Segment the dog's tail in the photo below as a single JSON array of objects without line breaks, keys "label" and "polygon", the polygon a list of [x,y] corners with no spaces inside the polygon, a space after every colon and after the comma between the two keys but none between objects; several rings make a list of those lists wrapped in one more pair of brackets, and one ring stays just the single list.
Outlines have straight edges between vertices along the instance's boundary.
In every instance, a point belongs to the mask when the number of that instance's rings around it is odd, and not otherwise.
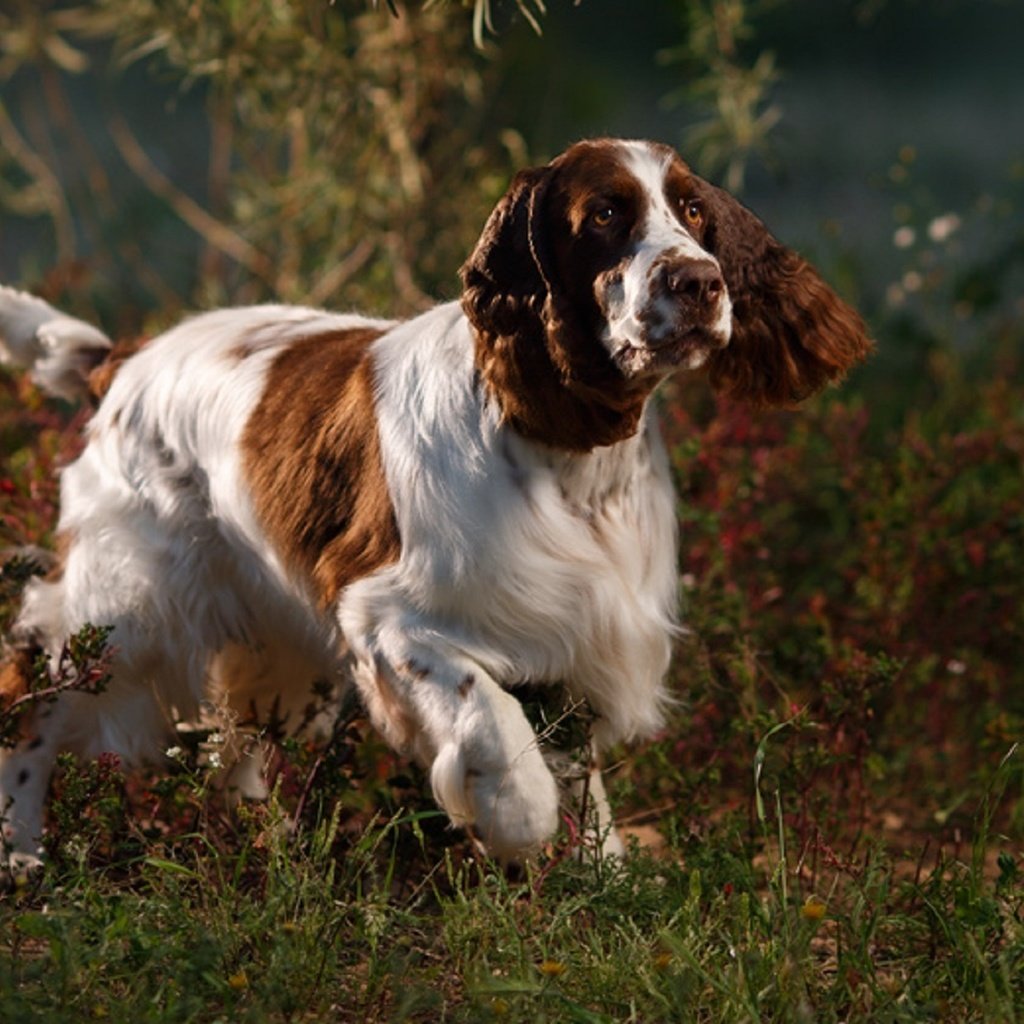
[{"label": "dog's tail", "polygon": [[76,400],[91,397],[95,392],[90,386],[90,373],[108,357],[113,343],[103,332],[79,319],[63,314],[38,297],[0,285],[0,362],[30,371],[31,379],[43,390],[55,396]]}]

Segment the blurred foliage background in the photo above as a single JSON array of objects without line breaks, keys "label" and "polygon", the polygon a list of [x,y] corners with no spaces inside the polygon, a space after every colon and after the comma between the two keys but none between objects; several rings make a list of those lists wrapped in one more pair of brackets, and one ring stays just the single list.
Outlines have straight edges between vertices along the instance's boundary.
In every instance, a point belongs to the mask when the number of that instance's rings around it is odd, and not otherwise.
[{"label": "blurred foliage background", "polygon": [[[1010,0],[650,0],[379,2],[360,0],[96,0],[86,3],[7,0],[0,19],[0,280],[26,287],[122,336],[156,330],[190,308],[273,298],[403,315],[457,292],[457,269],[515,168],[549,158],[575,138],[600,133],[655,137],[676,145],[697,169],[736,191],[866,314],[880,345],[877,356],[841,390],[795,413],[760,417],[715,403],[700,381],[676,380],[665,390],[666,424],[683,501],[682,588],[693,633],[676,662],[687,706],[670,734],[631,761],[623,775],[650,806],[686,794],[688,813],[717,801],[731,776],[747,794],[750,751],[781,721],[792,725],[776,742],[778,779],[800,821],[822,823],[840,807],[866,813],[872,786],[903,795],[937,828],[965,801],[965,779],[980,793],[988,765],[1024,734],[1024,464],[1024,92],[1019,59],[1024,7]],[[54,468],[73,451],[77,422],[3,377],[2,543],[44,541],[55,516]],[[1024,814],[1020,768],[1011,818]]]},{"label": "blurred foliage background", "polygon": [[394,4],[369,0],[207,0],[55,2],[8,1],[0,22],[0,279],[42,286],[51,296],[94,306],[108,328],[134,331],[150,312],[173,317],[176,308],[273,297],[406,312],[456,290],[455,270],[514,168],[546,159],[578,137],[594,134],[652,136],[675,144],[698,169],[741,194],[786,240],[807,249],[871,316],[913,306],[920,291],[951,285],[962,321],[1021,293],[1020,206],[1024,117],[1017,52],[1024,12],[1010,0],[863,0],[826,4],[805,0],[663,0],[626,7],[615,1],[486,0]]}]

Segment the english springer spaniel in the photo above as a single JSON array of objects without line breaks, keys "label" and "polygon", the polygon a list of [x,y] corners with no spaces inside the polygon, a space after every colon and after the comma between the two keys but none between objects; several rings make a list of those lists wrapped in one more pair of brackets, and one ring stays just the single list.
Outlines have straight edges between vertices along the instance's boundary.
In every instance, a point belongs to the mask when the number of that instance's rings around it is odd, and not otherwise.
[{"label": "english springer spaniel", "polygon": [[[462,270],[463,296],[403,323],[274,304],[196,315],[128,357],[99,366],[106,394],[88,426],[85,451],[62,472],[59,564],[27,587],[0,684],[9,698],[25,690],[33,650],[56,660],[66,637],[88,623],[113,626],[111,680],[101,695],[71,692],[25,716],[18,745],[1,756],[0,787],[4,857],[14,869],[37,863],[47,785],[57,752],[116,752],[127,763],[162,758],[177,720],[193,717],[212,692],[235,715],[272,712],[298,722],[316,679],[355,685],[372,720],[391,744],[427,766],[436,802],[498,858],[528,857],[555,833],[564,798],[516,692],[523,684],[557,683],[593,711],[596,748],[654,733],[664,721],[666,676],[677,619],[676,518],[671,480],[650,397],[674,371],[705,369],[714,388],[757,405],[792,405],[841,376],[870,350],[863,323],[800,256],[785,248],[737,200],[694,174],[672,149],[652,142],[602,139],[575,144],[549,164],[517,174]],[[0,291],[0,348],[53,392],[74,394],[110,345],[104,335],[22,292]],[[591,834],[610,853],[620,849],[596,766],[564,789],[584,787],[597,804]]]}]

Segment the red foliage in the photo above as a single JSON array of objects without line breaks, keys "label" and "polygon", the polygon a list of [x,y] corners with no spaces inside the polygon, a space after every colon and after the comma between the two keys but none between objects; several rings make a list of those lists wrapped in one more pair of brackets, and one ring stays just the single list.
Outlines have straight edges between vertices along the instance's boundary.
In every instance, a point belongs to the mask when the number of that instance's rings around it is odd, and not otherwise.
[{"label": "red foliage", "polygon": [[1011,410],[1006,383],[978,391],[969,407],[955,407],[945,416],[908,416],[895,436],[873,436],[868,404],[820,401],[792,414],[762,414],[723,402],[708,410],[698,392],[675,395],[665,431],[678,473],[682,529],[681,570],[692,642],[682,647],[679,688],[692,702],[682,722],[684,761],[704,777],[713,763],[715,783],[730,777],[748,786],[751,751],[774,723],[792,719],[792,727],[775,742],[790,789],[846,816],[865,800],[869,776],[918,787],[941,758],[948,786],[976,770],[988,746],[996,762],[1024,717],[1024,578],[1019,570],[1024,543],[1024,418]]}]

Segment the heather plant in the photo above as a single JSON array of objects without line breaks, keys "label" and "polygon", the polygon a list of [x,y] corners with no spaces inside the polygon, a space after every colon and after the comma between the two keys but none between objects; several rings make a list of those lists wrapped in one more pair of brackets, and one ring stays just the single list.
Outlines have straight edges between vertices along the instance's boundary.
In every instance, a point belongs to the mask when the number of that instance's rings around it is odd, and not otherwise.
[{"label": "heather plant", "polygon": [[[52,703],[63,693],[73,691],[88,694],[97,694],[103,691],[108,680],[106,665],[110,653],[107,644],[110,628],[87,625],[69,637],[53,664],[47,655],[30,651],[25,653],[21,666],[27,679],[25,693],[2,693],[3,702],[0,706],[0,746],[13,745],[19,735],[19,725],[23,716],[30,710],[38,710],[40,706]],[[0,572],[0,586],[7,590],[12,579],[24,580],[26,573],[23,560],[17,558],[5,564]]]},{"label": "heather plant", "polygon": [[[933,787],[949,800],[946,773],[928,765],[916,743],[942,754],[942,763],[968,771],[979,750],[998,756],[1015,740],[1021,670],[1012,652],[1020,649],[1022,594],[1017,564],[1023,508],[1020,481],[1021,421],[1009,404],[1006,378],[982,391],[969,419],[936,422],[925,432],[915,416],[882,449],[871,443],[864,403],[823,402],[797,415],[753,416],[748,410],[719,405],[704,423],[682,411],[688,403],[673,403],[669,428],[680,472],[683,542],[681,576],[692,636],[683,646],[679,660],[684,692],[700,694],[693,711],[712,744],[741,727],[753,738],[780,721],[791,722],[790,793],[803,795],[811,778],[831,815],[850,813],[855,821],[866,811],[867,782]],[[696,763],[705,765],[712,750],[691,750]],[[965,776],[953,771],[948,778],[959,792]],[[728,743],[716,753],[728,761]]]}]

